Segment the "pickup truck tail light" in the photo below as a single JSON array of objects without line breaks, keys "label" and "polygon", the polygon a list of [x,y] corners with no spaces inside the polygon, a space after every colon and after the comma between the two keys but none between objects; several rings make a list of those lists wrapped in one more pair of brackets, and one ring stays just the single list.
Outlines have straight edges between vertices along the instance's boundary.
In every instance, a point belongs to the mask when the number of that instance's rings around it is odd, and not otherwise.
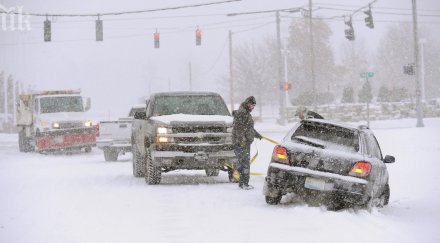
[{"label": "pickup truck tail light", "polygon": [[99,135],[100,131],[100,127],[98,122],[95,126],[96,136],[100,137],[99,136],[100,134]]},{"label": "pickup truck tail light", "polygon": [[363,161],[360,161],[356,162],[350,171],[349,174],[351,176],[363,178],[367,178],[370,173],[371,169],[371,165],[369,162]]},{"label": "pickup truck tail light", "polygon": [[275,162],[283,164],[285,164],[289,165],[289,161],[286,148],[283,147],[279,145],[277,145],[276,147],[275,145],[272,156],[272,161]]}]

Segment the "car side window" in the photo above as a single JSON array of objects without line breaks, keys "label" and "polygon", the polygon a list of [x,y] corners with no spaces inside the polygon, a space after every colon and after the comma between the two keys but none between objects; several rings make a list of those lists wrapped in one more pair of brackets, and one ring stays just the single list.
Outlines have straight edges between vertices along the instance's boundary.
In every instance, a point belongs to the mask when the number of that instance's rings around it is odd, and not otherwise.
[{"label": "car side window", "polygon": [[368,154],[371,156],[378,158],[378,159],[382,160],[382,154],[378,143],[376,139],[373,134],[367,134],[367,138]]}]

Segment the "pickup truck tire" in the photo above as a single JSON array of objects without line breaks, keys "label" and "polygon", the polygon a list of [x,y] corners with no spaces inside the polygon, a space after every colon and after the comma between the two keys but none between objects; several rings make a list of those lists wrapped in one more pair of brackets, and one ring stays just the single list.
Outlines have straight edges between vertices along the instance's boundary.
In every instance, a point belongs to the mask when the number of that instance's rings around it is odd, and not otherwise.
[{"label": "pickup truck tire", "polygon": [[139,151],[137,150],[135,146],[134,145],[132,149],[133,159],[133,173],[134,177],[144,177],[145,174],[144,173],[145,166],[144,159],[141,155]]},{"label": "pickup truck tire", "polygon": [[213,176],[218,176],[219,174],[219,169],[205,169],[205,172],[208,177]]},{"label": "pickup truck tire", "polygon": [[116,161],[118,157],[118,151],[112,149],[106,148],[104,148],[104,157],[106,161]]},{"label": "pickup truck tire", "polygon": [[150,184],[151,185],[159,184],[161,181],[161,169],[156,167],[153,165],[153,161],[151,157],[151,152],[148,150],[146,157],[146,163],[147,163],[145,167],[145,177],[146,183]]},{"label": "pickup truck tire", "polygon": [[31,144],[31,139],[27,138],[24,130],[23,130],[19,132],[19,151],[22,152],[30,152],[34,150],[32,145]]}]

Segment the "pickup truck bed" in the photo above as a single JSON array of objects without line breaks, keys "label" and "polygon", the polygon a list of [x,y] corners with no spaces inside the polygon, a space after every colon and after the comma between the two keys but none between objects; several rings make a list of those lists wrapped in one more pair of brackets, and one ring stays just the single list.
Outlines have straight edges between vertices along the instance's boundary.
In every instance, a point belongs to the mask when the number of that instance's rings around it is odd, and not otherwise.
[{"label": "pickup truck bed", "polygon": [[104,151],[104,157],[106,161],[116,161],[120,153],[131,152],[131,129],[132,119],[121,119],[117,121],[101,121],[99,124],[99,136],[96,142],[97,147]]}]

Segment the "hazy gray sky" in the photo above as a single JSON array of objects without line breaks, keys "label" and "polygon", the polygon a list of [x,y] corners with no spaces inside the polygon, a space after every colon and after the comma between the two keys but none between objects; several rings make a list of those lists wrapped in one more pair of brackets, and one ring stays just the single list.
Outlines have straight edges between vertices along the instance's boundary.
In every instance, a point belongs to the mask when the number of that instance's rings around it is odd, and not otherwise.
[{"label": "hazy gray sky", "polygon": [[[219,90],[219,79],[228,76],[228,29],[235,33],[233,40],[234,46],[242,45],[249,42],[258,42],[268,36],[275,36],[275,17],[273,13],[232,17],[224,16],[228,13],[256,11],[308,6],[308,0],[244,0],[240,2],[204,7],[120,16],[102,16],[104,28],[104,42],[95,42],[95,17],[64,17],[52,18],[52,42],[43,43],[43,25],[44,17],[30,17],[31,31],[8,31],[0,30],[0,70],[35,89],[48,89],[81,88],[86,96],[92,97],[92,113],[112,118],[124,114],[132,104],[138,103],[139,97],[155,91],[182,90],[189,90],[189,62],[192,66],[193,90]],[[24,12],[57,14],[62,13],[100,13],[151,9],[211,2],[217,0],[173,0],[151,1],[139,0],[125,1],[79,0],[75,1],[59,0],[32,0],[24,1],[0,0],[3,7],[23,6]],[[411,0],[379,0],[373,5],[374,29],[368,29],[362,19],[366,16],[361,12],[355,15],[354,27],[356,32],[357,43],[363,43],[371,54],[380,43],[381,38],[389,26],[400,21],[411,21]],[[315,0],[314,7],[322,7],[313,14],[322,17],[340,16],[359,6],[368,5],[368,0],[349,1],[345,0]],[[419,13],[425,15],[438,15],[433,17],[419,16],[420,27],[430,29],[433,36],[439,37],[440,9],[440,0],[418,0]],[[335,50],[348,41],[344,38],[344,22],[340,19],[328,20],[333,31],[332,44]],[[300,13],[283,14],[281,30],[283,38],[287,37],[287,28],[291,17],[301,17]],[[198,25],[203,32],[202,46],[195,46],[194,32]],[[161,33],[161,49],[153,49],[153,34],[156,29]]]}]

